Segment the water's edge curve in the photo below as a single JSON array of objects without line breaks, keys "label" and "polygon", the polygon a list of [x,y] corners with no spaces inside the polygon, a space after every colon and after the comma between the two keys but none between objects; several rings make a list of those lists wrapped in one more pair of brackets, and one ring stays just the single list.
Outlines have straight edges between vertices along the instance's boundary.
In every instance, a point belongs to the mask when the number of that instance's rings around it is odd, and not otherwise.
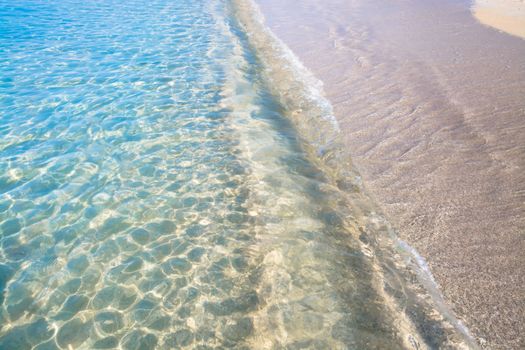
[{"label": "water's edge curve", "polygon": [[342,145],[339,126],[333,112],[332,105],[324,96],[322,83],[303,65],[297,57],[265,24],[265,19],[254,0],[231,0],[232,13],[247,36],[248,42],[253,48],[264,70],[263,75],[270,90],[285,107],[287,117],[293,124],[301,138],[312,161],[327,174],[335,189],[335,195],[343,198],[344,204],[338,206],[350,219],[346,223],[349,233],[358,237],[363,243],[363,249],[374,256],[378,272],[382,277],[380,289],[393,312],[405,315],[398,325],[400,333],[404,333],[405,346],[419,349],[424,344],[432,349],[432,334],[425,333],[438,324],[448,333],[438,344],[447,347],[477,349],[478,345],[467,329],[446,304],[426,262],[409,243],[400,240],[392,227],[387,221],[378,206],[369,196],[358,172],[352,164],[351,157]]}]

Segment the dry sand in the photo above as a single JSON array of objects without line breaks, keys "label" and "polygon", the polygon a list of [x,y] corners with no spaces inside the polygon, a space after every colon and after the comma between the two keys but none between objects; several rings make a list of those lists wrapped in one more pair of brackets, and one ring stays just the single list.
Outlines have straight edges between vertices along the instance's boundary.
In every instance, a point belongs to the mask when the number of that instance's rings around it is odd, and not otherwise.
[{"label": "dry sand", "polygon": [[471,14],[469,2],[446,0],[411,0],[397,1],[375,0],[257,0],[269,26],[324,84],[325,93],[332,103],[344,136],[346,146],[363,176],[366,186],[397,229],[401,238],[409,242],[427,261],[448,303],[482,345],[492,349],[524,349],[525,343],[525,41],[480,24]]},{"label": "dry sand", "polygon": [[525,39],[525,0],[476,0],[472,8],[473,13],[480,22],[508,33]]}]

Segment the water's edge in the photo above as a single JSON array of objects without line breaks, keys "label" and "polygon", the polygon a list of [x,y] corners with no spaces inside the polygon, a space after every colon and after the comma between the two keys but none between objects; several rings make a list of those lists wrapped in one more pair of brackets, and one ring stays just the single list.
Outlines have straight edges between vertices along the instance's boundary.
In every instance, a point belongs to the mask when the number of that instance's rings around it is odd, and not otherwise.
[{"label": "water's edge", "polygon": [[264,17],[254,0],[230,0],[231,12],[246,35],[249,43],[253,48],[264,69],[263,75],[270,90],[285,107],[287,118],[292,122],[305,146],[312,162],[326,173],[334,188],[334,195],[339,197],[345,203],[337,207],[351,219],[345,222],[349,233],[358,237],[363,243],[363,250],[374,256],[376,267],[384,282],[381,290],[391,309],[405,315],[398,326],[406,346],[419,349],[423,344],[433,349],[432,333],[426,333],[438,324],[448,333],[445,338],[439,340],[439,346],[477,349],[478,345],[467,328],[454,314],[446,303],[427,263],[409,243],[401,240],[385,218],[378,206],[368,194],[359,174],[353,165],[349,154],[342,145],[339,127],[330,102],[324,96],[322,84],[300,61],[297,57],[265,24]]}]

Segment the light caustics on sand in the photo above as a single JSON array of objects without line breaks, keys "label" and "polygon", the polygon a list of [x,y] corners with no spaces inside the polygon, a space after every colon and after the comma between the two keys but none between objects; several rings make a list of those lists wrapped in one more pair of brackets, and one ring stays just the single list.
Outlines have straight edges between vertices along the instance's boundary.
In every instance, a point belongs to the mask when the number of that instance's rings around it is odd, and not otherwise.
[{"label": "light caustics on sand", "polygon": [[95,2],[26,0],[16,4],[1,0],[0,24],[0,349],[65,349],[272,348],[309,349],[469,347],[469,340],[457,329],[454,319],[437,311],[433,298],[417,280],[408,254],[397,249],[390,229],[363,192],[350,162],[337,152],[337,134],[328,104],[317,97],[316,83],[299,71],[254,16],[254,9],[248,2],[142,0]]},{"label": "light caustics on sand", "polygon": [[476,18],[482,23],[508,33],[525,39],[525,2],[522,0],[474,0],[472,7],[472,11]]}]

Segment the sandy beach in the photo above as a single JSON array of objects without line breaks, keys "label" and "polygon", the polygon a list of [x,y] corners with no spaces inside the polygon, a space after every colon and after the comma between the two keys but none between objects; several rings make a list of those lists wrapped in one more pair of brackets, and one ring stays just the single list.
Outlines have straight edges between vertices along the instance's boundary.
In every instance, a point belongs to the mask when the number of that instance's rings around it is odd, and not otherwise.
[{"label": "sandy beach", "polygon": [[519,349],[525,346],[525,171],[525,41],[515,35],[511,35],[482,24],[471,14],[471,3],[433,0],[395,2],[350,0],[306,0],[299,3],[291,0],[257,0],[270,28],[324,84],[325,94],[332,103],[344,137],[345,146],[362,174],[366,187],[396,228],[400,237],[414,247],[426,260],[447,302],[472,333],[482,347],[493,349]]},{"label": "sandy beach", "polygon": [[522,0],[478,0],[473,4],[472,11],[473,13],[480,22],[497,29],[525,39],[525,2]]}]

